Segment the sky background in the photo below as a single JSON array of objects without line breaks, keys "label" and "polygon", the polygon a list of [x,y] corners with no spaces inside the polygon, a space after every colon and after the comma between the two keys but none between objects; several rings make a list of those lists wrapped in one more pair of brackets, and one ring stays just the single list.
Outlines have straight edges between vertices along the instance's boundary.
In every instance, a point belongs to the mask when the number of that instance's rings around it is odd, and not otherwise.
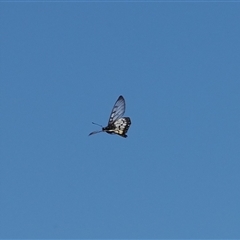
[{"label": "sky background", "polygon": [[[6,3],[0,2],[0,145],[0,238],[175,238],[240,238],[240,39],[240,3],[229,3],[160,2],[156,3],[117,2],[99,3],[84,2]],[[131,117],[132,122],[127,139],[103,133],[88,137],[89,133],[100,128],[90,123],[93,121],[106,126],[112,108],[119,95],[123,95],[126,101],[126,116]]]}]

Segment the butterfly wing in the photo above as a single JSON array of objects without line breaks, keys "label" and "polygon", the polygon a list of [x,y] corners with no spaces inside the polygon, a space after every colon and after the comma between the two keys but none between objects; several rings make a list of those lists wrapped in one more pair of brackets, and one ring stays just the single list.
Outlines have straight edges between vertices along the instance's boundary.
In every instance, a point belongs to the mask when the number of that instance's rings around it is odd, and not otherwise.
[{"label": "butterfly wing", "polygon": [[125,101],[123,97],[124,96],[119,96],[119,97],[114,105],[112,110],[110,116],[108,123],[108,125],[112,124],[114,122],[118,119],[122,117],[125,112],[126,104],[125,106]]},{"label": "butterfly wing", "polygon": [[112,125],[113,125],[112,132],[113,133],[114,133],[126,138],[127,136],[126,134],[131,124],[131,121],[129,117],[123,117],[115,121]]},{"label": "butterfly wing", "polygon": [[99,131],[95,131],[90,133],[89,136],[97,133],[104,132],[101,130]]}]

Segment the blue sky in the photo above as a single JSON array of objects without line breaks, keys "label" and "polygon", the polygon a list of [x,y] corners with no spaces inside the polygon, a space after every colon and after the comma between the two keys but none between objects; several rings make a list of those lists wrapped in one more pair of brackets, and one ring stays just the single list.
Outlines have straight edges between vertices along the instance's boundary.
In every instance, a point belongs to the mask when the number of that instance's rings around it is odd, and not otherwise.
[{"label": "blue sky", "polygon": [[[66,2],[38,3],[1,3],[0,5],[1,64],[0,73],[1,142],[0,179],[0,238],[236,238],[240,238],[240,147],[240,66],[240,3],[163,3],[126,3],[115,2],[101,3]],[[106,126],[112,107],[119,95],[124,95],[127,106],[125,116],[131,117],[132,122],[127,139],[103,133],[88,137],[89,132],[100,129],[92,121]]]}]

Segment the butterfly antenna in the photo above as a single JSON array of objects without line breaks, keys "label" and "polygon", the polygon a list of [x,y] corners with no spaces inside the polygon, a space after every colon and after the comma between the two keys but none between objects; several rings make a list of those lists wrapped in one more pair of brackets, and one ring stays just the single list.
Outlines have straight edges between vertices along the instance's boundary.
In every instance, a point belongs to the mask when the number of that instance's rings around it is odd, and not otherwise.
[{"label": "butterfly antenna", "polygon": [[92,122],[92,124],[97,125],[103,128],[103,126],[99,124]]}]

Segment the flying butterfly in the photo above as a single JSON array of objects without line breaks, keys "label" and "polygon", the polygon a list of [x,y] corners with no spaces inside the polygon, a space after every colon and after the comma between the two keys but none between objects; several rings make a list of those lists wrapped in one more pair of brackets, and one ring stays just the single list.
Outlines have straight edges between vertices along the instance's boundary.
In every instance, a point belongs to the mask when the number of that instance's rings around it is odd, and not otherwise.
[{"label": "flying butterfly", "polygon": [[94,134],[102,132],[106,132],[110,134],[116,134],[125,138],[128,136],[126,134],[131,124],[131,121],[129,117],[122,117],[125,112],[126,107],[125,100],[123,97],[124,96],[119,96],[119,97],[114,105],[109,118],[108,125],[105,127],[102,126],[98,124],[94,123],[92,124],[98,125],[102,127],[102,130],[98,131],[91,132],[89,135],[89,136]]}]

